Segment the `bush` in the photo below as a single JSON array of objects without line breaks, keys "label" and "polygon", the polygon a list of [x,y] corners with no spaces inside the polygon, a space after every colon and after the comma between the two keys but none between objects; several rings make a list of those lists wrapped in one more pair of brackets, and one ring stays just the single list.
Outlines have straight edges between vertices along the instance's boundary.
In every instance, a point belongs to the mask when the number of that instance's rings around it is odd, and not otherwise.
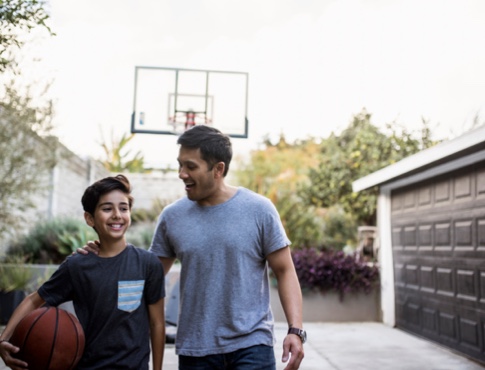
[{"label": "bush", "polygon": [[17,290],[25,290],[32,278],[32,272],[27,268],[23,265],[23,258],[16,256],[5,260],[5,263],[0,264],[0,292],[7,293]]},{"label": "bush", "polygon": [[17,243],[8,250],[7,254],[11,256],[19,255],[24,256],[26,263],[41,264],[60,264],[69,255],[78,248],[82,247],[89,240],[93,240],[97,238],[96,234],[93,229],[86,225],[84,221],[76,219],[63,218],[39,222],[32,228],[30,232]]},{"label": "bush", "polygon": [[[66,257],[70,255],[78,249],[83,247],[89,241],[98,240],[97,233],[82,220],[66,218],[38,222],[27,235],[22,238],[14,245],[9,248],[7,252],[7,257],[23,256],[24,263],[39,264],[59,264],[63,262]],[[130,227],[126,234],[127,242],[133,244],[137,247],[148,249],[151,243],[155,226],[155,222],[138,222]]]},{"label": "bush", "polygon": [[150,247],[153,236],[155,230],[156,224],[155,222],[139,222],[132,225],[127,231],[126,235],[126,239],[127,243],[133,244],[135,246],[140,248],[147,249]]},{"label": "bush", "polygon": [[324,210],[323,219],[324,224],[323,233],[322,244],[327,248],[342,250],[346,246],[357,246],[357,225],[351,214],[346,213],[342,207],[338,205],[336,205]]},{"label": "bush", "polygon": [[156,222],[160,214],[166,205],[167,205],[171,202],[157,198],[153,202],[151,208],[149,209],[140,208],[136,208],[136,199],[135,202],[135,206],[131,212],[132,225],[135,225],[139,223]]},{"label": "bush", "polygon": [[305,248],[292,250],[292,256],[298,278],[303,291],[318,291],[323,293],[331,291],[335,291],[339,293],[342,300],[346,293],[350,293],[361,292],[368,293],[379,284],[379,271],[377,266],[368,264],[359,260],[358,254],[346,254],[342,251],[328,250],[318,250],[314,248]]}]

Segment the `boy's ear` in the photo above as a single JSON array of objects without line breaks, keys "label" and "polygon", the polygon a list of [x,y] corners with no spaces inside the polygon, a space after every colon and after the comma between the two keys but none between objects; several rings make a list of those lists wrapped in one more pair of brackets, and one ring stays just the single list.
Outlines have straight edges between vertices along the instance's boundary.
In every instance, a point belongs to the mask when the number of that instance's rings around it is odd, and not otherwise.
[{"label": "boy's ear", "polygon": [[88,226],[93,227],[94,227],[94,220],[93,216],[89,213],[88,212],[84,212],[84,217],[86,222]]}]

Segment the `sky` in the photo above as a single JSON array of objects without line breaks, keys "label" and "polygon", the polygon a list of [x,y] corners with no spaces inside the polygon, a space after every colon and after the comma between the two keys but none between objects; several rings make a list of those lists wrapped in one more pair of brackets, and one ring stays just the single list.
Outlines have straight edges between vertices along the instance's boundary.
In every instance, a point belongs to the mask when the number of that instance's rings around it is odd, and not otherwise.
[{"label": "sky", "polygon": [[[283,133],[288,140],[324,137],[344,129],[355,115],[365,108],[372,116],[372,122],[380,127],[393,122],[412,130],[420,129],[423,119],[428,120],[437,139],[454,137],[470,127],[475,117],[485,122],[485,49],[482,44],[485,33],[485,2],[477,0],[150,0],[49,0],[50,25],[56,37],[38,37],[29,51],[37,57],[35,68],[43,79],[53,81],[49,93],[56,105],[55,132],[67,147],[81,156],[102,157],[100,142],[114,134],[115,138],[129,132],[133,99],[135,66],[148,66],[249,72],[248,110],[249,134],[248,139],[233,139],[235,154],[243,154],[259,147],[264,136],[277,137]],[[141,151],[148,165],[157,167],[176,166],[176,136],[137,134],[130,147],[133,152]]]}]

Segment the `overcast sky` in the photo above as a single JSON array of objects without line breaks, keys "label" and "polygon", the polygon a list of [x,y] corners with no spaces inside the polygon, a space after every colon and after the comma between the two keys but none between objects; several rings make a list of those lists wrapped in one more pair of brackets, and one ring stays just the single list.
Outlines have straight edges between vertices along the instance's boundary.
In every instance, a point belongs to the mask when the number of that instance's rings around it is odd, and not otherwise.
[{"label": "overcast sky", "polygon": [[[373,122],[379,126],[394,121],[416,130],[424,117],[431,122],[436,138],[450,137],[471,125],[474,116],[485,114],[485,49],[482,44],[485,33],[485,2],[468,0],[199,0],[50,0],[51,26],[57,36],[37,42],[38,66],[45,77],[54,80],[50,93],[55,100],[57,134],[70,149],[79,154],[100,157],[100,126],[108,138],[112,129],[116,136],[129,132],[133,98],[135,66],[149,66],[240,71],[249,72],[249,139],[233,139],[236,151],[243,152],[256,147],[266,133],[274,137],[283,131],[289,140],[311,136],[324,137],[347,126],[353,115],[365,107],[373,116]],[[176,163],[176,136],[139,135],[133,144],[133,150],[142,150],[148,163],[160,166]]]}]

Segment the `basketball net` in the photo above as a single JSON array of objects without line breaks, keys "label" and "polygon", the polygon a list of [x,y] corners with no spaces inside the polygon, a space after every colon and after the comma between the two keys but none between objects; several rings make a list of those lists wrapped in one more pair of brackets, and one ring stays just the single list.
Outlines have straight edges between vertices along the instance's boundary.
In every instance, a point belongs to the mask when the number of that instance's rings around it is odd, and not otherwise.
[{"label": "basketball net", "polygon": [[182,133],[196,125],[203,124],[208,125],[212,125],[212,120],[207,117],[205,113],[196,112],[192,111],[185,111],[183,112],[178,112],[173,116],[169,117],[169,124],[172,126],[175,133]]}]

